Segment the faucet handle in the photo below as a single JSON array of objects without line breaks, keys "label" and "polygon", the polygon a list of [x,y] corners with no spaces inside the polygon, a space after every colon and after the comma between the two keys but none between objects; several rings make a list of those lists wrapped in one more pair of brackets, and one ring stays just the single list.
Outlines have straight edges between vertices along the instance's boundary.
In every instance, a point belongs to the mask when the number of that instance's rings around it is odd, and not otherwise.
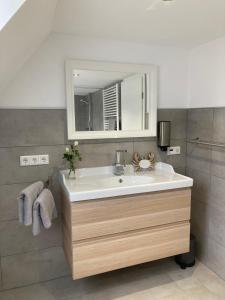
[{"label": "faucet handle", "polygon": [[124,154],[123,161],[124,166],[126,166],[126,159],[125,155],[126,157],[125,153],[127,153],[127,150],[125,149],[121,150],[123,149],[118,149],[120,150],[116,150],[116,164],[119,165],[121,164],[121,153],[122,153]]}]

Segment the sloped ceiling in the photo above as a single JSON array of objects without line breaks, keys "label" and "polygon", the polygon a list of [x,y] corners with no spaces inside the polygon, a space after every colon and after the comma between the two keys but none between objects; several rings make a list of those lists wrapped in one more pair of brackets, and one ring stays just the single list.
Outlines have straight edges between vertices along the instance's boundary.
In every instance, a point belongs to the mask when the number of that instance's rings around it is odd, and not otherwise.
[{"label": "sloped ceiling", "polygon": [[73,34],[80,36],[88,36],[107,39],[113,39],[133,42],[154,44],[179,47],[192,48],[209,41],[225,35],[225,0],[175,0],[166,2],[161,0],[59,0],[54,21],[53,31],[57,32]]},{"label": "sloped ceiling", "polygon": [[23,65],[28,58],[33,54],[50,33],[52,28],[52,22],[54,17],[57,0],[27,0],[12,18],[0,32],[0,92],[8,85],[10,81]]},{"label": "sloped ceiling", "polygon": [[0,32],[0,92],[7,87],[10,82],[23,65],[32,55],[51,32],[56,32],[86,37],[121,40],[146,44],[154,44],[178,47],[194,48],[198,45],[220,37],[225,35],[225,0],[175,0],[167,2],[160,0],[27,0],[9,22]]}]

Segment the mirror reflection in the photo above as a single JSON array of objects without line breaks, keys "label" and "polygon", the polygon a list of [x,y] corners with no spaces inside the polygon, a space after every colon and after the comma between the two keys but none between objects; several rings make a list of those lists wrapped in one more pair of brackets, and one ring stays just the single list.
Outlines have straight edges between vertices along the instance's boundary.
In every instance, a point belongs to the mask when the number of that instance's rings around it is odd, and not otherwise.
[{"label": "mirror reflection", "polygon": [[104,71],[83,70],[75,69],[73,73],[74,99],[75,119],[75,127],[76,131],[128,131],[149,130],[149,74],[145,73],[135,73]]}]

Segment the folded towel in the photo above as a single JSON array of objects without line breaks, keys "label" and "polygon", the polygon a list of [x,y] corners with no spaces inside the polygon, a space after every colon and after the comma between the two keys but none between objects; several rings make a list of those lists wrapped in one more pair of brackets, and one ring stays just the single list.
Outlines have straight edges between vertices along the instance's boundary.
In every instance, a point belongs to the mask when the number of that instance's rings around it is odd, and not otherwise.
[{"label": "folded towel", "polygon": [[51,227],[52,223],[52,219],[53,219],[57,217],[57,212],[54,199],[52,194],[50,190],[48,189],[44,189],[34,203],[33,208],[33,235],[37,235],[40,233],[42,225],[43,227],[47,229]]},{"label": "folded towel", "polygon": [[18,198],[18,208],[19,222],[27,226],[32,224],[32,214],[33,206],[34,202],[43,189],[45,187],[44,186],[43,182],[39,181],[29,186],[23,190],[20,194]]}]

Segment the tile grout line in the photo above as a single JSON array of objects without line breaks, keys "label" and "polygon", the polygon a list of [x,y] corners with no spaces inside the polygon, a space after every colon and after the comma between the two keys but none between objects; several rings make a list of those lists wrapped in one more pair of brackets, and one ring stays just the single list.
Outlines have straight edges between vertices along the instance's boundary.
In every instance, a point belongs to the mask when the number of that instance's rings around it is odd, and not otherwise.
[{"label": "tile grout line", "polygon": [[[127,143],[125,142],[131,143],[131,147],[134,153],[134,148],[135,144],[146,142],[151,143],[156,143],[156,138],[152,139],[137,139],[137,140],[134,138],[131,140],[116,141],[114,138],[112,141],[102,141],[98,142],[89,140],[87,143],[81,143],[80,145],[88,147],[88,146],[93,144],[98,145],[116,143],[116,144],[123,143]],[[65,144],[58,144],[42,145],[14,146],[0,147],[1,148],[29,148],[48,147],[66,146],[69,143],[63,143]],[[25,252],[3,256],[4,257],[14,256],[19,254],[23,254],[30,253],[36,251],[38,252],[36,253],[42,253],[43,250],[45,250],[58,247],[60,246],[51,246],[51,247],[40,249],[36,249]],[[20,182],[16,183],[11,183],[0,185],[2,186],[7,185],[5,186],[10,186],[14,184],[29,184],[30,182]],[[67,275],[65,276],[66,275],[62,276],[47,280],[46,280],[42,282],[50,281],[54,280],[58,278],[68,277]],[[174,138],[174,140],[176,140],[183,141],[184,139],[179,139]],[[19,288],[23,286],[17,286],[19,287],[14,287]],[[33,283],[35,284],[39,283],[38,281],[37,283]],[[10,289],[14,289],[14,288],[10,288]],[[27,285],[28,286],[32,284]]]},{"label": "tile grout line", "polygon": [[0,293],[3,287],[3,277],[2,267],[2,263],[1,259],[2,261],[2,257],[0,254]]},{"label": "tile grout line", "polygon": [[0,149],[6,149],[10,148],[8,149],[15,148],[27,148],[42,147],[49,147],[64,146],[68,145],[69,143],[62,144],[60,143],[58,144],[38,144],[22,145],[12,145],[4,146],[0,146]]},{"label": "tile grout line", "polygon": [[38,249],[33,249],[28,251],[20,252],[8,255],[2,255],[0,256],[1,258],[5,258],[15,256],[26,254],[33,253],[35,252],[39,254],[40,253],[46,250],[51,249],[58,248],[62,248],[63,246],[63,244],[59,245],[56,245],[44,248]]},{"label": "tile grout line", "polygon": [[68,278],[71,276],[69,275],[64,275],[62,276],[56,277],[51,279],[40,281],[34,282],[30,284],[23,285],[11,288],[7,288],[0,290],[0,294],[4,292],[9,291],[20,289],[28,287],[33,286],[40,284],[44,284],[49,282],[53,282],[52,281],[64,278]]},{"label": "tile grout line", "polygon": [[[211,148],[210,151],[210,177],[209,181],[210,179],[209,185],[210,183],[209,190],[209,196],[211,199],[212,193],[212,169],[213,159],[212,161],[213,155],[213,148]],[[214,130],[215,114],[215,108],[213,108],[212,123],[212,140],[214,140]]]}]

